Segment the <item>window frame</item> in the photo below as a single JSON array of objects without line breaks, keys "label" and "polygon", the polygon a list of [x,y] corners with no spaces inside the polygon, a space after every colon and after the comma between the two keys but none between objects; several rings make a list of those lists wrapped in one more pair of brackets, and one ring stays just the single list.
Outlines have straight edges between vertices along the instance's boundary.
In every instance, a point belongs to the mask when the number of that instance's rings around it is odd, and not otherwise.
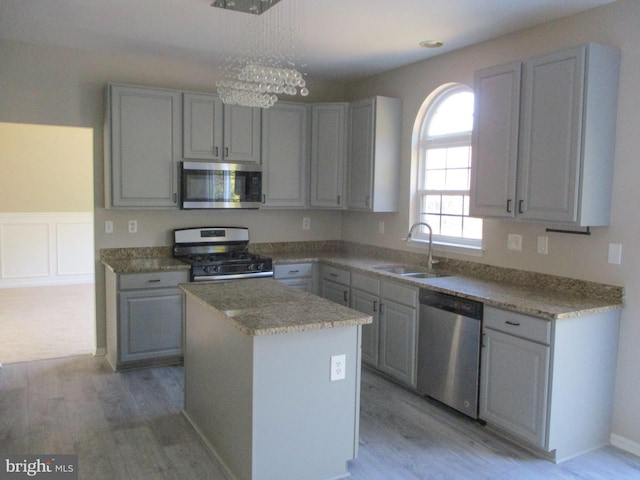
[{"label": "window frame", "polygon": [[[415,185],[412,201],[411,223],[422,222],[422,197],[427,192],[435,194],[463,194],[470,195],[470,190],[434,190],[425,188],[425,178],[426,170],[425,166],[427,149],[441,146],[448,148],[458,145],[471,148],[472,136],[472,129],[464,132],[441,135],[429,140],[424,133],[437,112],[439,106],[452,95],[464,92],[474,93],[470,87],[460,83],[448,83],[433,91],[424,101],[416,117],[413,135],[414,143]],[[440,250],[445,250],[475,255],[481,254],[484,240],[433,234],[433,245]],[[412,241],[419,243],[429,243],[429,234],[418,227],[412,235]]]}]

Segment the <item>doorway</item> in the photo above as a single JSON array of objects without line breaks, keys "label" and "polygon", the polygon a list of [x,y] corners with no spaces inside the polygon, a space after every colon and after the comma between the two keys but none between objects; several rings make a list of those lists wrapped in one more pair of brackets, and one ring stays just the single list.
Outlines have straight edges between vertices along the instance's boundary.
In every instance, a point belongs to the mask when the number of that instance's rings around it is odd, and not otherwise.
[{"label": "doorway", "polygon": [[93,238],[93,129],[73,127],[9,123],[0,123],[0,364],[88,353],[95,351],[94,249]]}]

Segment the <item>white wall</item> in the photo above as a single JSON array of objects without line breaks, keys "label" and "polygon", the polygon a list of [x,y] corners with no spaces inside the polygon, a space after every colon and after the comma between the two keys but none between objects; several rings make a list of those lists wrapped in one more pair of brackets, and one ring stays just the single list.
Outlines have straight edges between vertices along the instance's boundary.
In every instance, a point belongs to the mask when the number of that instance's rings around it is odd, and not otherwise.
[{"label": "white wall", "polygon": [[[640,3],[636,0],[621,0],[612,4],[577,15],[493,40],[377,76],[348,86],[347,93],[350,98],[379,94],[403,99],[402,182],[400,213],[384,215],[345,213],[343,223],[343,239],[354,241],[368,241],[377,245],[404,249],[402,239],[409,225],[409,203],[411,187],[411,135],[417,112],[428,94],[443,83],[457,81],[473,87],[473,74],[476,69],[505,63],[587,42],[594,42],[618,47],[621,51],[622,62],[617,127],[613,208],[610,227],[593,229],[592,237],[545,233],[545,225],[532,225],[511,221],[486,220],[484,228],[484,257],[476,260],[489,264],[621,285],[625,285],[627,306],[622,313],[614,417],[614,442],[640,454],[640,347],[640,251],[637,246],[640,235],[640,192],[638,188],[640,139],[637,132],[640,125],[640,48]],[[623,247],[623,265],[607,264],[608,243],[621,243]],[[523,234],[523,252],[515,252],[506,250],[507,233]],[[537,235],[549,235],[549,255],[536,254]],[[385,220],[385,235],[377,234],[378,220]]]}]

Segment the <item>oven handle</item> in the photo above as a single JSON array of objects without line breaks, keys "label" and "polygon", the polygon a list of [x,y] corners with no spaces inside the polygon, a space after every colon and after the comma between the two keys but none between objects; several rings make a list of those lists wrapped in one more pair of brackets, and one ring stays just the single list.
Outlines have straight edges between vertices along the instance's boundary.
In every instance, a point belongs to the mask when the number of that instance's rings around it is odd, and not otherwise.
[{"label": "oven handle", "polygon": [[258,278],[268,278],[273,277],[273,271],[263,271],[261,272],[243,273],[239,274],[219,275],[210,275],[194,276],[192,281],[196,282],[207,281],[211,282],[218,281],[223,281],[239,279]]}]

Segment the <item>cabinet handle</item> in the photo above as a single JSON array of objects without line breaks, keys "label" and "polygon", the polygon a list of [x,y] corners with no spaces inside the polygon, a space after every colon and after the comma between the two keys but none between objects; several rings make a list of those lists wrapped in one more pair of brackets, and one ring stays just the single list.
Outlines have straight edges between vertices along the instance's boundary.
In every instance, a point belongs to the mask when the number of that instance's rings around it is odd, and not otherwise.
[{"label": "cabinet handle", "polygon": [[299,273],[299,270],[290,270],[289,273],[292,274]]},{"label": "cabinet handle", "polygon": [[341,203],[341,195],[337,195],[337,205],[340,205]]},{"label": "cabinet handle", "polygon": [[152,279],[148,280],[148,283],[158,283],[162,280],[158,279]]},{"label": "cabinet handle", "polygon": [[177,193],[173,193],[173,203],[177,203]]},{"label": "cabinet handle", "polygon": [[348,302],[348,291],[345,290],[343,293],[345,303]]},{"label": "cabinet handle", "polygon": [[373,312],[377,312],[378,309],[377,302],[378,304],[377,300],[374,300],[373,303]]},{"label": "cabinet handle", "polygon": [[370,205],[370,197],[368,194],[365,199],[365,204],[368,208]]},{"label": "cabinet handle", "polygon": [[384,305],[385,304],[381,303],[379,305],[379,312],[382,316],[383,313],[383,309]]},{"label": "cabinet handle", "polygon": [[263,194],[262,197],[262,203],[265,204],[266,202],[266,194]]},{"label": "cabinet handle", "polygon": [[514,326],[520,326],[521,324],[519,322],[505,321],[506,324]]},{"label": "cabinet handle", "polygon": [[507,205],[506,207],[507,213],[511,213],[511,204],[512,200],[510,199],[507,200]]},{"label": "cabinet handle", "polygon": [[219,148],[220,147],[216,146],[214,148],[214,154],[217,158],[219,154]]},{"label": "cabinet handle", "polygon": [[523,204],[523,200],[521,200],[519,201],[518,210],[520,214],[524,213],[522,208]]},{"label": "cabinet handle", "polygon": [[339,276],[335,273],[330,273],[330,276],[335,278]]},{"label": "cabinet handle", "polygon": [[228,157],[229,155],[229,148],[227,147],[225,147],[225,157]]},{"label": "cabinet handle", "polygon": [[482,334],[481,343],[481,348],[485,348],[486,347],[485,343],[485,339],[486,335],[485,333]]}]

